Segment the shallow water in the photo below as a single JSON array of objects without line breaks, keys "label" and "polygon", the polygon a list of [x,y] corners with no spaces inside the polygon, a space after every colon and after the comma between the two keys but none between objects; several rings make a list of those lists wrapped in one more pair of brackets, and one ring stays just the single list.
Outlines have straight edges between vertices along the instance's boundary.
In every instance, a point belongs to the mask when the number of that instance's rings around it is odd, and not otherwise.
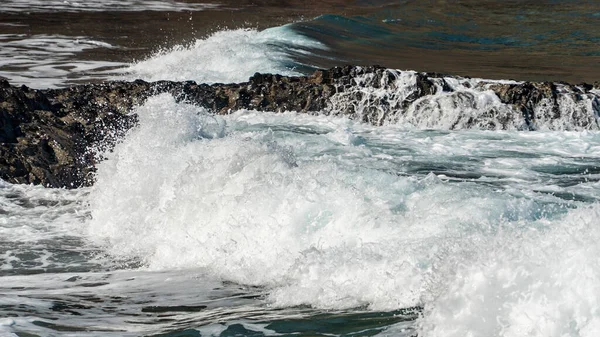
[{"label": "shallow water", "polygon": [[[473,92],[477,79],[448,80],[472,100],[464,105],[452,93],[429,96],[420,101],[422,109],[400,112],[392,105],[385,107],[392,117],[377,127],[336,116],[236,111],[227,116],[215,116],[202,109],[160,94],[136,109],[141,121],[99,166],[95,186],[73,191],[0,183],[0,336],[385,336],[597,336],[600,331],[600,260],[598,219],[600,215],[600,133],[573,125],[574,110],[594,120],[593,93],[579,103],[564,102],[561,120],[538,120],[537,131],[523,132],[517,123],[505,131],[484,130],[495,119],[483,120],[489,108],[507,109],[491,91]],[[238,82],[258,71],[292,75],[305,73],[317,66],[351,62],[423,65],[416,70],[454,71],[488,78],[569,76],[586,80],[594,75],[595,3],[555,1],[551,12],[538,2],[459,2],[453,13],[444,2],[367,2],[350,5],[339,1],[280,5],[178,3],[169,1],[60,3],[13,0],[0,4],[0,72],[14,83],[45,87],[106,78],[195,80],[201,82]],[[381,96],[402,98],[415,73],[390,71],[398,76],[397,85],[381,89],[358,77],[363,101],[353,101],[342,94],[334,97],[328,113],[350,109],[383,109],[369,100]],[[536,57],[566,61],[551,67],[532,67]],[[567,14],[576,18],[571,25],[552,26]],[[522,37],[522,26],[546,37]],[[466,127],[463,116],[474,116],[483,121]],[[405,58],[395,58],[400,50],[410,50]],[[229,29],[218,28],[224,21],[233,23]],[[507,14],[519,9],[523,18]]]}]

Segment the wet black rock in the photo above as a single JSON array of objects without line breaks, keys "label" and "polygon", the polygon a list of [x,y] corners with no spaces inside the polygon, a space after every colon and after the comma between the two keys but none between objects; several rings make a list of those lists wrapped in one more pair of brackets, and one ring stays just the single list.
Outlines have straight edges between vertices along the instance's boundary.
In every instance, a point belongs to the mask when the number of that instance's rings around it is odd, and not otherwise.
[{"label": "wet black rock", "polygon": [[[139,80],[131,82],[117,81],[76,86],[62,89],[38,90],[10,85],[6,79],[0,78],[0,178],[11,183],[39,184],[44,186],[74,188],[91,185],[99,154],[113,146],[115,142],[137,123],[137,116],[132,113],[132,108],[145,102],[148,97],[162,93],[171,93],[177,100],[199,105],[217,114],[226,114],[239,109],[254,109],[262,111],[289,111],[342,115],[376,125],[393,122],[408,111],[426,114],[428,107],[427,98],[447,95],[453,98],[457,107],[472,105],[475,99],[469,84],[465,79],[434,74],[392,71],[378,66],[364,67],[346,66],[317,71],[310,76],[296,77],[257,73],[246,82],[234,84],[199,84],[190,81],[186,82],[161,81],[151,83]],[[521,119],[528,129],[535,129],[535,121],[540,118],[560,118],[560,99],[567,91],[573,101],[589,99],[596,114],[600,117],[600,102],[592,90],[598,90],[598,84],[573,86],[565,84],[527,82],[507,84],[481,81],[473,90],[492,90],[509,109],[488,127],[494,129],[508,128]],[[597,119],[583,114],[574,123],[583,128],[589,127]],[[462,127],[484,126],[471,116]],[[542,101],[545,105],[544,116],[536,116],[536,108]],[[481,117],[494,117],[497,111],[482,111]],[[462,92],[450,84],[462,80]]]},{"label": "wet black rock", "polygon": [[[521,111],[525,123],[530,130],[534,129],[536,116],[534,111],[536,106],[545,99],[555,103],[557,99],[557,89],[555,83],[543,82],[539,83],[525,82],[517,84],[495,84],[490,86],[503,103],[507,104],[511,104],[516,107]],[[552,106],[552,113],[558,117],[559,107],[557,103]]]},{"label": "wet black rock", "polygon": [[[487,87],[494,91],[503,103],[511,106],[520,112],[527,129],[536,130],[538,120],[565,120],[568,114],[568,129],[598,129],[598,117],[600,117],[600,109],[598,105],[598,95],[591,92],[593,86],[587,84],[573,85],[566,83],[536,82],[524,82],[522,83],[500,84],[492,84]],[[591,102],[591,114],[585,107],[587,101]]]}]

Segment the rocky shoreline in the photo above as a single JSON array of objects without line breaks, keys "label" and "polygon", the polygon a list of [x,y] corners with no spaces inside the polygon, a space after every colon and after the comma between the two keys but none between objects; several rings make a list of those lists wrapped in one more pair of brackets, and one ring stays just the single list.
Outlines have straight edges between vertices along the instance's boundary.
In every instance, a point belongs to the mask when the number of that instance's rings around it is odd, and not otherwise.
[{"label": "rocky shoreline", "polygon": [[[131,113],[133,107],[144,103],[148,97],[162,93],[171,93],[176,99],[204,107],[216,114],[226,114],[239,109],[253,109],[261,111],[290,111],[342,115],[376,125],[398,122],[406,115],[417,116],[436,109],[438,115],[449,109],[464,111],[478,110],[479,115],[456,116],[446,128],[520,129],[535,130],[541,120],[550,129],[598,130],[600,114],[600,83],[573,85],[565,83],[496,81],[476,80],[437,74],[393,71],[377,66],[368,67],[347,66],[315,71],[311,76],[294,77],[266,74],[254,74],[246,83],[228,84],[199,84],[192,82],[159,81],[151,83],[139,80],[131,82],[113,81],[100,84],[89,84],[60,89],[39,90],[11,85],[7,80],[0,79],[0,178],[11,183],[37,184],[49,187],[76,188],[93,184],[95,165],[98,160],[97,150],[108,149],[136,123],[136,116]],[[479,95],[492,96],[492,103],[483,106]]]}]

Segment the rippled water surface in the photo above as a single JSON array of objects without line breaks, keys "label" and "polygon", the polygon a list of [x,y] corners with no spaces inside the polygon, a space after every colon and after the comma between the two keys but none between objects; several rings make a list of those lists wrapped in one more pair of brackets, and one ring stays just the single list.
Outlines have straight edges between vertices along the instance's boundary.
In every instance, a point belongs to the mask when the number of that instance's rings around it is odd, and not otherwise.
[{"label": "rippled water surface", "polygon": [[[454,1],[318,1],[281,3],[277,2],[177,1],[168,0],[146,1],[51,1],[9,0],[0,4],[0,44],[3,61],[0,65],[0,74],[19,84],[25,84],[39,88],[118,77],[130,63],[146,59],[152,54],[179,46],[192,46],[209,36],[225,29],[251,28],[261,30],[268,27],[291,24],[290,29],[329,48],[309,48],[309,54],[288,53],[300,64],[286,64],[306,74],[316,67],[328,67],[347,63],[368,65],[379,64],[394,68],[498,79],[569,81],[575,83],[597,81],[600,67],[599,36],[596,28],[600,23],[600,5],[594,1]],[[236,43],[229,43],[232,48],[238,47]],[[60,48],[58,53],[49,52]]]}]

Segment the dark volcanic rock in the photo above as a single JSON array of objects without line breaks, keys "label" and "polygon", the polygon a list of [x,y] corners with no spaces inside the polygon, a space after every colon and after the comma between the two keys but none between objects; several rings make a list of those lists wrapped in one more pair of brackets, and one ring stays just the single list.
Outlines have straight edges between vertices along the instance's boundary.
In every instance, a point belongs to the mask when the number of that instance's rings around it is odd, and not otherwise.
[{"label": "dark volcanic rock", "polygon": [[[504,129],[523,124],[529,129],[535,129],[537,121],[567,118],[574,128],[597,128],[597,119],[600,115],[600,101],[597,94],[591,91],[600,89],[599,84],[573,86],[566,84],[525,82],[509,84],[481,81],[474,84],[466,79],[435,74],[393,71],[377,66],[366,67],[347,66],[317,71],[310,76],[296,77],[257,73],[246,82],[235,84],[197,84],[193,82],[162,81],[151,83],[139,80],[131,82],[117,81],[94,85],[81,85],[62,89],[40,90],[13,86],[0,77],[0,178],[13,183],[31,183],[54,187],[75,188],[92,184],[94,169],[99,153],[112,147],[117,140],[136,124],[138,117],[131,113],[133,107],[144,103],[149,96],[169,92],[179,101],[184,101],[202,106],[217,114],[226,114],[239,109],[252,109],[276,112],[290,110],[300,112],[342,115],[376,125],[397,121],[408,115],[414,119],[435,111],[442,116],[447,108],[453,111],[478,111],[479,115],[459,114],[448,128],[477,128]],[[480,107],[476,92],[491,91],[504,103],[503,107]],[[563,109],[561,105],[564,100],[576,108]]]},{"label": "dark volcanic rock", "polygon": [[18,88],[9,86],[6,81],[1,81],[0,86],[0,111],[1,117],[0,139],[2,143],[0,150],[0,177],[11,182],[20,183],[46,184],[52,186],[59,186],[80,185],[83,179],[80,173],[76,172],[78,154],[85,152],[85,145],[81,141],[81,125],[61,120],[65,115],[62,111],[62,105],[58,103],[52,103],[44,93],[24,87]]},{"label": "dark volcanic rock", "polygon": [[[598,126],[598,117],[600,117],[600,109],[597,103],[599,97],[589,91],[594,88],[590,85],[584,84],[573,86],[566,83],[535,82],[526,82],[515,84],[496,84],[488,85],[489,89],[493,90],[503,103],[512,106],[521,112],[526,127],[530,130],[536,130],[538,120],[568,120],[570,129],[585,129]],[[579,103],[585,105],[586,100],[590,100],[592,115],[585,109],[576,107]],[[566,101],[561,104],[561,99]]]},{"label": "dark volcanic rock", "polygon": [[[527,127],[531,130],[535,129],[535,121],[536,117],[534,111],[535,107],[544,99],[549,100],[556,104],[557,94],[556,85],[552,83],[546,82],[536,83],[527,82],[518,84],[497,84],[489,86],[504,104],[511,104],[517,107],[521,112]],[[558,105],[554,104],[552,108],[555,116],[558,117]]]}]

